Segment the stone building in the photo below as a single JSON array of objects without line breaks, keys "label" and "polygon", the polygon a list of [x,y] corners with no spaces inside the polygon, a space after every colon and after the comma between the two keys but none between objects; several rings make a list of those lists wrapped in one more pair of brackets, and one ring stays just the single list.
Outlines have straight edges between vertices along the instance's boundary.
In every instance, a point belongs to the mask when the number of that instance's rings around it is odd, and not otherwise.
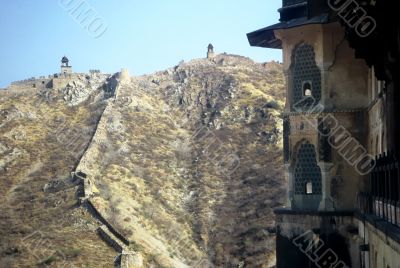
[{"label": "stone building", "polygon": [[396,17],[394,4],[380,1],[342,0],[283,0],[279,23],[248,34],[250,45],[283,50],[283,62],[287,85],[287,99],[284,115],[284,154],[286,179],[289,185],[286,208],[276,209],[277,248],[277,267],[357,267],[388,268],[399,267],[400,255],[400,174],[399,170],[400,122],[395,117],[400,108],[400,90],[397,75],[400,53],[400,27]]},{"label": "stone building", "polygon": [[69,64],[68,57],[64,56],[61,61],[61,72],[53,75],[46,76],[34,77],[27,79],[19,81],[12,82],[8,88],[12,90],[25,90],[31,88],[36,90],[40,90],[56,88],[64,88],[73,77],[74,79],[74,75],[79,75],[73,73],[72,68]]}]

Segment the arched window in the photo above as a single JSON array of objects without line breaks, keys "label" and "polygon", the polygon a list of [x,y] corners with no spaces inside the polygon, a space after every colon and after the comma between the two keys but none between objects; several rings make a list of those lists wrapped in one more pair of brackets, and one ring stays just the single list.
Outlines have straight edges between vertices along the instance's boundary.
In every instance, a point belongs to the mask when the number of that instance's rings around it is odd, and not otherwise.
[{"label": "arched window", "polygon": [[311,82],[307,81],[308,82],[304,82],[303,85],[303,96],[308,97],[308,96],[312,96],[312,89]]},{"label": "arched window", "polygon": [[308,181],[306,185],[306,194],[309,195],[313,194],[313,190],[312,183],[311,181]]},{"label": "arched window", "polygon": [[[293,99],[292,107],[297,108],[299,104],[304,107],[315,105],[320,101],[321,97],[321,72],[319,68],[316,63],[314,49],[311,45],[303,43],[297,46],[294,50],[292,54],[291,75],[292,73],[292,88],[291,88]],[[303,102],[302,101],[305,97],[309,97],[312,96],[313,100],[309,99]]]},{"label": "arched window", "polygon": [[317,164],[317,160],[316,155],[315,146],[308,142],[301,144],[301,145],[297,152],[296,162],[294,170],[294,188],[295,194],[300,195],[320,195],[322,192],[322,177],[320,168]]}]

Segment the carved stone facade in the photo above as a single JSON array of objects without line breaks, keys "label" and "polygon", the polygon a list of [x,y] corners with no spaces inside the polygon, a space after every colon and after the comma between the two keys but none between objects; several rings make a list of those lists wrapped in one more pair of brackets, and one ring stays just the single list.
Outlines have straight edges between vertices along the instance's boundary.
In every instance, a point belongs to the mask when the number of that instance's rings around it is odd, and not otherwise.
[{"label": "carved stone facade", "polygon": [[[389,45],[376,38],[385,39],[385,32],[391,43],[399,42],[398,35],[399,23],[385,24],[386,15],[390,10],[387,3],[363,4],[362,6],[381,19],[380,25],[385,25],[372,38],[363,40],[344,22],[358,12],[346,13],[348,17],[338,17],[324,1],[284,0],[279,23],[248,34],[250,45],[283,49],[283,62],[287,85],[287,99],[284,116],[284,143],[285,177],[289,184],[287,207],[276,210],[277,244],[277,267],[359,267],[378,268],[397,267],[400,254],[400,160],[398,135],[400,128],[395,111],[399,109],[400,89],[395,67],[399,65],[398,45]],[[300,238],[304,238],[304,233],[311,233],[312,237],[303,243],[314,246],[319,250],[305,249],[295,242]],[[319,247],[322,241],[335,253],[329,260]],[[357,11],[362,11],[356,1],[328,1],[328,3],[350,3]],[[374,47],[379,47],[381,51],[371,51],[366,40],[371,40]],[[361,54],[367,61],[356,57]],[[384,83],[377,78],[385,78]],[[390,153],[395,148],[397,153]]]},{"label": "carved stone facade", "polygon": [[[353,51],[347,44],[342,42],[344,33],[339,34],[340,29],[338,22],[326,25],[308,25],[299,27],[295,29],[279,30],[275,33],[282,41],[285,71],[287,75],[287,100],[285,117],[287,121],[290,132],[285,132],[286,139],[284,152],[287,152],[287,177],[289,182],[288,205],[287,210],[299,212],[303,211],[323,213],[334,213],[331,215],[340,215],[355,208],[355,201],[363,176],[356,171],[355,158],[361,157],[362,148],[366,146],[366,140],[363,126],[369,102],[363,96],[349,103],[348,99],[356,95],[368,95],[368,68],[364,62],[352,58]],[[359,263],[355,251],[351,248],[357,248],[356,241],[345,239],[349,234],[345,232],[340,234],[335,230],[328,230],[325,236],[336,235],[345,241],[342,247],[348,248],[343,256],[351,256],[349,265],[356,267]],[[338,226],[343,229],[357,229],[356,223],[350,221],[345,224]],[[316,221],[309,224],[308,229],[324,229],[321,222]],[[352,79],[347,80],[337,79],[352,73]],[[277,221],[278,229],[282,227],[283,222]],[[350,137],[359,143],[350,144]],[[302,234],[298,231],[292,238]],[[277,240],[284,239],[280,233]],[[328,38],[332,42],[325,42]],[[293,231],[297,229],[292,225]]]}]

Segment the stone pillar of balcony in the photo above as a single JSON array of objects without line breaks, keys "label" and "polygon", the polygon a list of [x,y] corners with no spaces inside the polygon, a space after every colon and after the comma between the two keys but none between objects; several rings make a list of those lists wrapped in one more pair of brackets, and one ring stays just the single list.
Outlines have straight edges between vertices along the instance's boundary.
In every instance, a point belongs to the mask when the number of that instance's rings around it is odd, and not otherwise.
[{"label": "stone pillar of balcony", "polygon": [[325,162],[319,162],[318,165],[319,166],[321,170],[322,184],[322,199],[319,206],[319,210],[322,211],[334,211],[334,203],[331,196],[331,191],[330,187],[331,183],[331,177],[330,172],[333,167],[333,163]]},{"label": "stone pillar of balcony", "polygon": [[294,185],[293,176],[293,172],[290,164],[285,164],[285,180],[288,184],[287,198],[287,202],[286,207],[292,209],[293,207],[293,188],[294,190],[293,183]]}]

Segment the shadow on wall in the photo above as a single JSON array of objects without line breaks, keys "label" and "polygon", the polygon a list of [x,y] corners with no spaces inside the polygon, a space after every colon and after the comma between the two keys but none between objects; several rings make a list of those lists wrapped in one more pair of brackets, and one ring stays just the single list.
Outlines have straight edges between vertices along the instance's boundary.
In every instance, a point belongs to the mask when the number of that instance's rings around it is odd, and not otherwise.
[{"label": "shadow on wall", "polygon": [[[333,252],[337,257],[336,264],[341,261],[348,266],[342,266],[351,268],[351,262],[350,255],[348,251],[348,246],[344,237],[337,233],[325,234],[321,234],[319,237],[319,241],[324,241],[319,244],[317,243],[313,244],[314,241],[310,240],[303,240],[302,242],[305,248],[314,245],[314,247],[310,247],[308,251],[304,252],[298,247],[294,241],[299,237],[295,237],[290,239],[278,232],[276,240],[277,258],[277,268],[291,268],[295,267],[308,268],[312,268],[331,267],[329,263],[329,259],[324,261],[324,257],[328,258],[327,251]],[[341,265],[333,267],[342,267]]]}]

